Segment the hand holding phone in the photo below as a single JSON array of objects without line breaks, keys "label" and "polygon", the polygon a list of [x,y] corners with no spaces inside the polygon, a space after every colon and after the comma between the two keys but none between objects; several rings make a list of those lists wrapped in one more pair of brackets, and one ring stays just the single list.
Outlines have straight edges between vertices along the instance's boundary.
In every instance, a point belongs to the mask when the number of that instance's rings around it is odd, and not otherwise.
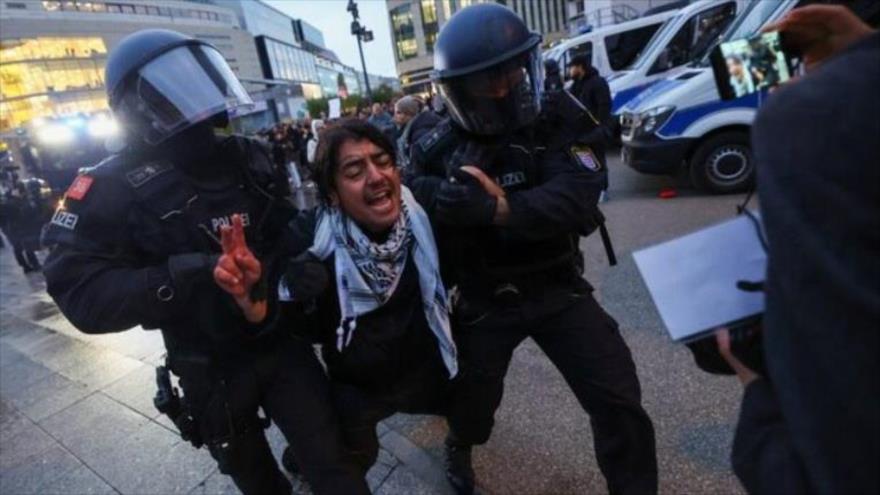
[{"label": "hand holding phone", "polygon": [[710,57],[719,93],[722,99],[727,100],[746,96],[752,93],[772,88],[791,79],[795,72],[798,60],[785,47],[785,42],[778,31],[759,34],[753,37],[733,40],[719,44],[713,51]]}]

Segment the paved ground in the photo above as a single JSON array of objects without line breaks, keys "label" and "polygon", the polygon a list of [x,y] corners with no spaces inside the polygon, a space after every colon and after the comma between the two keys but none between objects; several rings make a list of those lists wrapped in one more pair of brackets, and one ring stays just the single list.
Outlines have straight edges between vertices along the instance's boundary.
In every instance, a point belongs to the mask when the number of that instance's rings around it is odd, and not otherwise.
[{"label": "paved ground", "polygon": [[[41,276],[21,276],[7,248],[0,255],[0,494],[39,493],[179,493],[208,494],[237,492],[226,476],[220,475],[205,450],[194,451],[152,407],[153,369],[164,354],[158,333],[134,329],[120,334],[93,336],[78,333],[58,312],[45,293]],[[668,341],[632,260],[631,251],[731,216],[741,196],[709,197],[680,187],[678,199],[658,200],[659,188],[680,185],[673,179],[642,176],[612,161],[612,200],[603,206],[620,260],[619,266],[609,269],[598,236],[584,241],[589,279],[597,289],[597,297],[621,325],[623,334],[633,351],[643,388],[645,406],[656,423],[661,493],[743,493],[730,471],[728,457],[740,392],[735,380],[704,375],[695,368],[687,350]],[[475,452],[475,463],[482,491],[488,494],[556,494],[605,493],[606,489],[594,457],[589,422],[557,371],[531,340],[518,349],[511,367],[496,429],[489,443]],[[383,449],[379,463],[369,475],[373,491],[382,494],[450,493],[439,464],[445,428],[442,419],[398,415],[380,425]],[[269,432],[277,455],[283,447],[284,440],[274,428]]]},{"label": "paved ground", "polygon": [[[155,390],[155,366],[163,361],[164,351],[160,334],[136,328],[122,333],[96,336],[79,333],[67,322],[45,292],[45,284],[40,274],[24,276],[16,265],[9,249],[0,250],[0,445],[0,495],[41,494],[239,494],[229,478],[221,474],[205,449],[196,450],[180,439],[173,424],[155,410],[151,401]],[[368,476],[372,491],[378,495],[451,493],[438,462],[399,433],[380,424],[382,446],[379,460]],[[286,443],[275,426],[268,431],[273,450],[278,458]],[[300,480],[294,479],[295,493],[310,493]]]}]

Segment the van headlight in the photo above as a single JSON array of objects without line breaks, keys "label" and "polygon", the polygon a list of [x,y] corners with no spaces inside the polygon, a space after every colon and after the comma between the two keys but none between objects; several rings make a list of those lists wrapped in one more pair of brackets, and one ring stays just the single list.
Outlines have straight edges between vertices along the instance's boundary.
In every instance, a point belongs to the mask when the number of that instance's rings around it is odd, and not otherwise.
[{"label": "van headlight", "polygon": [[638,123],[637,130],[638,134],[644,135],[653,133],[663,125],[664,125],[673,113],[676,107],[669,105],[664,106],[654,107],[639,114],[637,119]]}]

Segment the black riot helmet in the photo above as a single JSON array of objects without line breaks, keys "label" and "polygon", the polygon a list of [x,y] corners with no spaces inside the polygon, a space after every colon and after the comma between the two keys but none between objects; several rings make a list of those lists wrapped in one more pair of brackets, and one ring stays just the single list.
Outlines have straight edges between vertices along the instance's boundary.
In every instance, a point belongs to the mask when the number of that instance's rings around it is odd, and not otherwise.
[{"label": "black riot helmet", "polygon": [[129,135],[138,135],[148,145],[155,145],[197,124],[220,117],[227,118],[227,111],[238,106],[254,104],[219,51],[209,44],[174,31],[161,29],[150,29],[136,32],[123,39],[110,53],[105,70],[105,81],[110,107]]},{"label": "black riot helmet", "polygon": [[541,36],[529,30],[523,21],[510,9],[494,3],[474,5],[463,9],[451,17],[441,30],[434,48],[434,68],[432,78],[444,98],[450,114],[454,121],[468,132],[486,136],[502,135],[532,123],[540,113],[540,94],[542,87],[543,70],[540,52]]}]

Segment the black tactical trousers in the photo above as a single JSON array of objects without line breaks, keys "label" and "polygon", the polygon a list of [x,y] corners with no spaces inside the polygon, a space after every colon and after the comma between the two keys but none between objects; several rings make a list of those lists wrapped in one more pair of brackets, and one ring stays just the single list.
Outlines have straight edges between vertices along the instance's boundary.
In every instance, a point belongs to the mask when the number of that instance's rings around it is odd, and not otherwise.
[{"label": "black tactical trousers", "polygon": [[332,384],[334,401],[341,420],[345,445],[352,459],[359,467],[363,476],[373,465],[378,457],[379,443],[376,427],[380,421],[396,413],[445,415],[449,404],[451,387],[448,372],[442,362],[437,360],[410,372],[401,374],[400,381],[381,390],[373,390],[337,381]]},{"label": "black tactical trousers", "polygon": [[26,272],[28,272],[41,269],[41,264],[35,252],[39,247],[37,243],[30,239],[18,236],[10,237],[10,242],[12,245],[15,258],[19,266]]},{"label": "black tactical trousers", "polygon": [[218,464],[220,471],[231,476],[239,489],[245,494],[289,494],[292,486],[280,470],[269,446],[257,415],[259,407],[278,426],[293,449],[301,471],[316,494],[364,494],[369,493],[364,479],[344,451],[338,420],[331,401],[329,383],[310,343],[291,338],[271,351],[226,363],[219,369],[178,358],[170,360],[171,368],[181,379],[185,402],[191,409],[203,441]]},{"label": "black tactical trousers", "polygon": [[468,304],[466,311],[457,311],[454,332],[464,370],[456,386],[449,418],[451,430],[459,441],[468,444],[482,444],[488,440],[494,423],[494,414],[502,399],[505,375],[514,350],[526,337],[532,337],[561,373],[584,409],[589,415],[595,439],[594,445],[599,466],[605,477],[611,494],[657,493],[657,469],[654,430],[650,419],[640,403],[640,387],[631,355],[618,330],[617,324],[598,304],[587,289],[533,288],[530,295],[503,306],[489,301],[483,304]]}]

